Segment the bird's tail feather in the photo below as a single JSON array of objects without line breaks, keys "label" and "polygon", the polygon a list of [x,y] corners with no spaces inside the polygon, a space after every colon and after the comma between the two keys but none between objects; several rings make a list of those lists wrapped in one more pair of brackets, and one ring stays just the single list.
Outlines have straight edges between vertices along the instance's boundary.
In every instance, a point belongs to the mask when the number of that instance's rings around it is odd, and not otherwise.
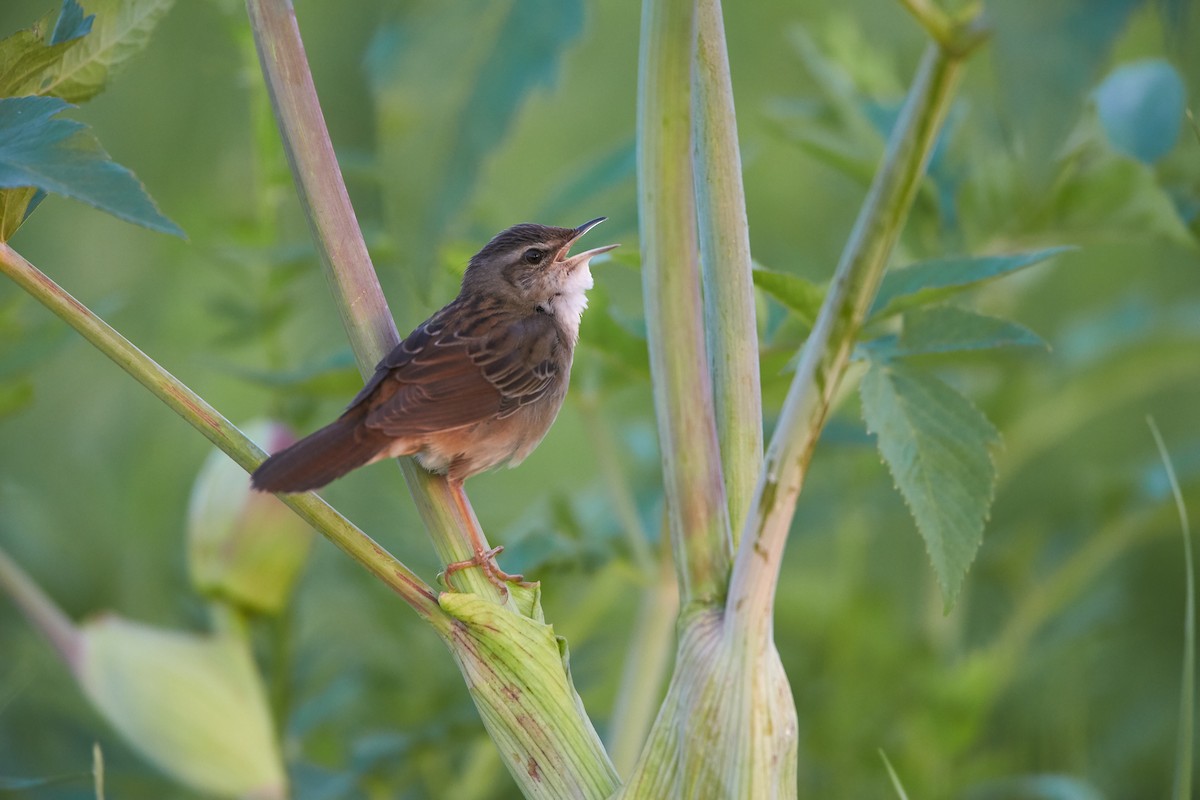
[{"label": "bird's tail feather", "polygon": [[251,478],[253,489],[266,492],[299,492],[320,488],[355,468],[368,463],[376,457],[388,442],[388,436],[364,426],[362,416],[351,411],[332,423],[271,456],[256,469]]}]

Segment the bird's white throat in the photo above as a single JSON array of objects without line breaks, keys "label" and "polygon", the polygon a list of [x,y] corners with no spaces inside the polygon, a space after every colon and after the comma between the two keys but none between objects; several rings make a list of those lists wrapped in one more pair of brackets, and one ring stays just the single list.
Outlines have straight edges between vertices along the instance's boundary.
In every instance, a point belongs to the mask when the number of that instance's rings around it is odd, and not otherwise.
[{"label": "bird's white throat", "polygon": [[553,299],[551,305],[552,312],[559,323],[568,334],[573,342],[577,341],[581,317],[588,304],[586,292],[592,288],[594,283],[589,264],[585,262],[577,267],[567,278],[561,286],[560,294]]}]

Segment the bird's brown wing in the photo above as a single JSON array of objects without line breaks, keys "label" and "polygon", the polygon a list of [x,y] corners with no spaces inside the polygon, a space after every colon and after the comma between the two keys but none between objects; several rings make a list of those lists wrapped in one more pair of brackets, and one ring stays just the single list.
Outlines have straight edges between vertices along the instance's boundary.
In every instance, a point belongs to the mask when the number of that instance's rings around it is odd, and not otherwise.
[{"label": "bird's brown wing", "polygon": [[478,309],[464,315],[448,306],[416,330],[380,363],[377,372],[351,407],[361,402],[369,404],[366,425],[394,437],[415,436],[460,428],[492,418],[501,418],[547,395],[566,365],[559,333],[550,316],[540,314],[518,317]]}]

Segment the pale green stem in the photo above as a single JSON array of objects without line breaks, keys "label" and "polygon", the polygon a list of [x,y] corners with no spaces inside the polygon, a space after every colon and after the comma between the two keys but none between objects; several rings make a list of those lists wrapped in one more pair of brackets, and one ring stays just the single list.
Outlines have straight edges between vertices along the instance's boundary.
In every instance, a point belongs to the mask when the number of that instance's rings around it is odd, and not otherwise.
[{"label": "pale green stem", "polygon": [[776,429],[772,437],[750,515],[738,550],[726,609],[735,634],[758,642],[769,638],[773,604],[784,547],[807,466],[845,370],[859,330],[876,293],[890,255],[911,206],[962,69],[961,57],[932,44],[922,59],[910,93],[890,137],[884,159],[868,193],[810,335],[805,344]]},{"label": "pale green stem", "polygon": [[[86,339],[197,429],[247,471],[251,471],[264,460],[266,453],[201,398],[122,336],[6,244],[0,243],[0,271],[7,275],[19,286],[74,328]],[[332,542],[392,588],[422,616],[440,630],[445,630],[449,621],[438,605],[434,591],[415,574],[342,516],[314,493],[281,495],[280,499]]]},{"label": "pale green stem", "polygon": [[699,0],[697,7],[697,44],[694,77],[695,90],[694,119],[696,146],[696,200],[704,292],[707,344],[712,373],[716,421],[734,548],[749,509],[762,464],[763,450],[762,409],[755,299],[752,275],[752,263],[733,95],[720,0]]},{"label": "pale green stem", "polygon": [[682,606],[718,604],[725,593],[731,554],[731,540],[704,332],[695,210],[691,138],[691,73],[695,36],[694,3],[690,0],[644,0],[642,18],[638,97],[638,185],[645,315],[666,496]]},{"label": "pale green stem", "polygon": [[74,668],[78,665],[82,643],[78,628],[54,602],[4,551],[0,548],[0,589],[8,593],[33,627],[42,633],[66,664]]},{"label": "pale green stem", "polygon": [[[354,214],[323,117],[290,0],[247,0],[247,7],[261,63],[299,195],[337,307],[364,378],[370,376],[380,361],[400,340]],[[414,501],[443,563],[469,560],[473,555],[472,537],[486,544],[484,534],[464,495],[462,514],[447,480],[424,471],[410,457],[398,459]],[[506,597],[479,569],[464,569],[454,580],[467,590],[499,602]]]}]

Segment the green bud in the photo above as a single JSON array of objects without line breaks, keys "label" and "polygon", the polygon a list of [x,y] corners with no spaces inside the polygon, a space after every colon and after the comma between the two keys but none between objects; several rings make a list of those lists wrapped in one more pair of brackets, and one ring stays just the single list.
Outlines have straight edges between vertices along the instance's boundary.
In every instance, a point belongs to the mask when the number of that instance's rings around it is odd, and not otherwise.
[{"label": "green bud", "polygon": [[79,626],[83,644],[70,665],[86,695],[111,724],[140,753],[174,779],[206,795],[264,800],[287,797],[286,779],[261,680],[244,639],[234,633],[218,635],[197,635],[154,628],[108,614]]},{"label": "green bud", "polygon": [[[191,580],[198,591],[259,613],[278,613],[285,605],[311,547],[313,530],[274,496],[251,491],[247,474],[221,452],[214,450],[202,466],[193,488],[188,511],[188,561]],[[286,427],[274,422],[255,421],[242,428],[249,437],[263,444],[270,453],[289,445],[294,438]]]}]

